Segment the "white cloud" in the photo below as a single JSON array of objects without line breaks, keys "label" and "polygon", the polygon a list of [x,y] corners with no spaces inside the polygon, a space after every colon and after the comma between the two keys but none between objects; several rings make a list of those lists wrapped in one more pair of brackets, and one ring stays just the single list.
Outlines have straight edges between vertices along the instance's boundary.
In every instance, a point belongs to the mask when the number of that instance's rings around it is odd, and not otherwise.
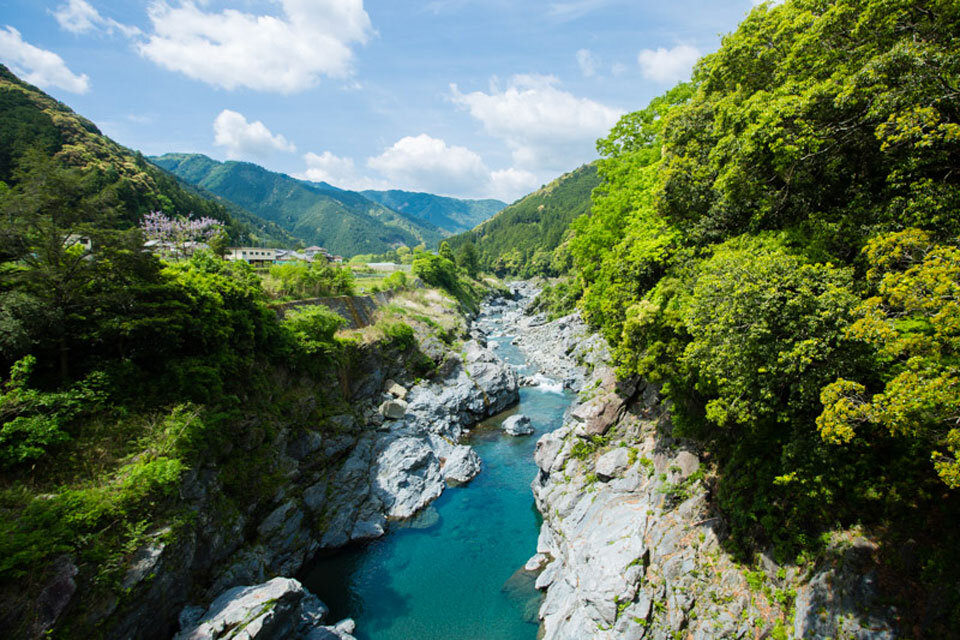
[{"label": "white cloud", "polygon": [[530,172],[514,168],[491,172],[488,191],[490,196],[508,202],[512,202],[520,197],[534,191],[542,182],[537,176]]},{"label": "white cloud", "polygon": [[294,152],[296,147],[281,135],[275,135],[260,121],[249,123],[241,113],[225,109],[218,115],[213,124],[213,128],[215,136],[214,145],[225,147],[228,159],[258,159],[266,157],[275,151]]},{"label": "white cloud", "polygon": [[576,55],[578,64],[582,74],[586,77],[591,77],[595,75],[600,62],[598,58],[588,49],[579,49]]},{"label": "white cloud", "polygon": [[61,4],[52,14],[63,29],[76,34],[102,30],[110,34],[115,30],[119,31],[124,35],[130,37],[141,33],[139,29],[133,26],[124,25],[112,19],[102,17],[94,7],[84,0],[68,0],[66,4]]},{"label": "white cloud", "polygon": [[662,83],[678,82],[689,78],[692,68],[701,55],[698,49],[688,45],[678,45],[670,49],[662,48],[654,49],[644,49],[638,55],[638,62],[641,68],[641,73],[645,78]]},{"label": "white cloud", "polygon": [[444,140],[433,138],[426,134],[403,137],[378,156],[367,159],[367,166],[382,173],[393,183],[407,189],[446,194],[477,193],[479,187],[489,179],[489,171],[478,154],[464,147],[447,145]]},{"label": "white cloud", "polygon": [[379,190],[396,189],[419,191],[464,198],[489,197],[512,201],[530,192],[543,182],[545,178],[524,170],[513,168],[491,171],[478,154],[468,148],[446,144],[444,140],[421,134],[402,138],[381,153],[366,160],[366,168],[379,175],[363,175],[352,158],[338,156],[327,150],[320,154],[310,152],[303,155],[308,169],[295,177],[306,180],[328,183],[336,187],[354,190],[375,189]]},{"label": "white cloud", "polygon": [[89,77],[85,74],[77,75],[70,71],[61,57],[53,52],[39,48],[23,41],[20,33],[13,27],[0,28],[0,60],[9,66],[14,73],[26,81],[43,88],[56,87],[69,92],[81,94],[86,93],[90,88]]},{"label": "white cloud", "polygon": [[162,67],[227,90],[242,87],[258,90],[290,93],[306,89],[316,84],[321,76],[346,77],[351,73],[353,56],[351,44],[366,42],[373,30],[362,0],[279,0],[283,16],[255,15],[231,9],[217,13],[205,11],[189,0],[184,0],[176,8],[161,0],[152,4],[148,12],[154,31],[139,47],[140,53]]},{"label": "white cloud", "polygon": [[481,122],[486,132],[504,141],[512,149],[514,162],[517,168],[531,171],[568,169],[595,156],[594,145],[597,138],[605,135],[622,114],[621,111],[585,98],[580,98],[557,88],[558,80],[552,76],[518,75],[511,78],[506,89],[500,89],[495,81],[491,83],[490,94],[478,91],[467,94],[461,93],[456,85],[451,85],[452,100]]},{"label": "white cloud", "polygon": [[324,151],[321,155],[310,151],[303,156],[308,168],[301,174],[294,176],[300,179],[317,182],[325,182],[339,188],[354,190],[375,189],[382,190],[390,188],[390,183],[360,175],[352,158],[338,156],[328,151]]}]

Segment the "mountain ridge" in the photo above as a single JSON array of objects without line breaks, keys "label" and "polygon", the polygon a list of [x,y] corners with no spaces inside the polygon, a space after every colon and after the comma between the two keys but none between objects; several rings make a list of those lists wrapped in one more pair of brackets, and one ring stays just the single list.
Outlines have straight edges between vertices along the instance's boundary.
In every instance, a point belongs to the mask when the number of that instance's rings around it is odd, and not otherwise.
[{"label": "mountain ridge", "polygon": [[254,163],[238,161],[220,162],[202,154],[167,153],[149,158],[152,162],[189,182],[279,225],[308,244],[319,244],[336,253],[348,256],[360,253],[381,253],[402,244],[412,246],[422,243],[434,247],[448,234],[431,223],[397,211],[368,199],[356,192],[341,190],[298,179],[283,173],[274,172]]}]

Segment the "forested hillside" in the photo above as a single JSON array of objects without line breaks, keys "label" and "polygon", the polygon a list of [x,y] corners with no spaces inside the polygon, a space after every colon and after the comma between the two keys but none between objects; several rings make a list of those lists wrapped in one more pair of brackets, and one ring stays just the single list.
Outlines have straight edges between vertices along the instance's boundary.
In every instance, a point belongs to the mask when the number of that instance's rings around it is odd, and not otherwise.
[{"label": "forested hillside", "polygon": [[175,177],[151,164],[140,154],[120,146],[102,134],[94,124],[34,87],[20,80],[5,67],[0,64],[0,181],[12,187],[18,183],[17,168],[24,156],[32,150],[38,156],[56,156],[57,162],[84,172],[82,193],[97,196],[116,211],[116,225],[129,227],[137,224],[143,214],[156,209],[178,215],[208,216],[225,222],[228,235],[237,242],[252,243],[268,242],[288,246],[294,239],[278,227],[236,206],[225,207],[189,186],[182,185]]},{"label": "forested hillside", "polygon": [[745,557],[769,547],[782,559],[816,553],[829,530],[858,525],[879,539],[884,588],[900,603],[904,629],[916,628],[923,637],[948,637],[960,626],[960,556],[956,537],[941,535],[960,520],[960,428],[960,303],[960,3],[931,0],[797,0],[754,9],[720,49],[699,61],[692,79],[626,117],[599,143],[601,184],[594,193],[591,215],[574,220],[570,246],[583,314],[612,343],[621,373],[664,383],[677,427],[707,450],[720,471],[716,497],[733,530],[727,545]]},{"label": "forested hillside", "polygon": [[554,275],[565,272],[570,266],[568,253],[563,249],[555,251],[564,242],[570,222],[589,211],[591,192],[599,181],[596,165],[591,163],[565,175],[505,208],[493,218],[475,229],[448,239],[451,248],[458,252],[466,245],[471,244],[475,247],[480,268],[502,275]]},{"label": "forested hillside", "polygon": [[382,253],[400,244],[412,247],[422,243],[435,247],[446,234],[432,224],[390,209],[353,192],[325,188],[270,171],[251,163],[231,161],[221,163],[199,154],[166,154],[149,160],[185,180],[251,211],[280,226],[306,243],[320,245],[335,253],[348,256],[360,253]]},{"label": "forested hillside", "polygon": [[451,234],[466,231],[491,218],[505,207],[506,203],[493,199],[469,200],[446,197],[427,193],[397,190],[379,191],[367,190],[360,193],[366,197],[390,208],[428,222]]}]

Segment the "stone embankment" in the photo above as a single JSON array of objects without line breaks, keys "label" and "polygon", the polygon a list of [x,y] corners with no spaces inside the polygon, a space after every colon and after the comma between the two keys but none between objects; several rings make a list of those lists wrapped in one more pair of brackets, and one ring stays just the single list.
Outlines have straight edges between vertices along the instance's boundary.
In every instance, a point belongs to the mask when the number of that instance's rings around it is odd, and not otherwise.
[{"label": "stone embankment", "polygon": [[[741,566],[724,550],[725,523],[711,502],[711,476],[716,472],[694,442],[674,437],[669,408],[656,386],[636,381],[617,381],[602,344],[574,314],[552,322],[512,309],[505,314],[509,324],[501,330],[517,336],[516,344],[547,374],[580,393],[561,427],[538,440],[535,459],[539,471],[531,486],[543,521],[536,555],[526,565],[545,594],[539,613],[543,640],[586,638],[621,640],[693,638],[823,638],[894,639],[892,611],[878,608],[868,542],[856,536],[843,540],[815,567],[778,566],[770,557],[761,557],[755,569]],[[521,285],[519,293],[531,298],[529,286]]]}]

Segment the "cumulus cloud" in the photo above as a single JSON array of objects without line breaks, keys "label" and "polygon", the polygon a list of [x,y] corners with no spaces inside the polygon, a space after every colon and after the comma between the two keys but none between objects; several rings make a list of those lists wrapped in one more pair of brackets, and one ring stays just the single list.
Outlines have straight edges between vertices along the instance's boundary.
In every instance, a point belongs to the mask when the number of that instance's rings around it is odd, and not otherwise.
[{"label": "cumulus cloud", "polygon": [[133,26],[124,25],[112,19],[102,17],[95,8],[84,0],[70,0],[59,6],[52,13],[55,18],[62,28],[72,33],[78,34],[101,30],[109,34],[118,31],[128,37],[141,33],[139,29]]},{"label": "cumulus cloud", "polygon": [[378,156],[367,159],[367,166],[384,174],[392,183],[401,185],[405,188],[445,194],[476,193],[478,185],[485,184],[489,177],[489,171],[480,156],[471,150],[460,146],[451,146],[441,139],[434,138],[426,134],[403,137]]},{"label": "cumulus cloud", "polygon": [[385,181],[371,178],[359,174],[353,158],[337,156],[329,151],[324,151],[321,155],[310,151],[303,156],[307,168],[303,173],[296,176],[301,179],[317,182],[325,182],[339,188],[353,190],[376,189],[389,189],[391,185]]},{"label": "cumulus cloud", "polygon": [[640,66],[642,75],[646,78],[661,83],[677,82],[688,78],[695,63],[701,55],[698,49],[688,45],[678,45],[670,49],[663,48],[642,50],[638,55],[638,62]]},{"label": "cumulus cloud", "polygon": [[517,75],[502,90],[494,80],[488,93],[477,91],[466,94],[460,92],[456,84],[451,85],[452,101],[466,110],[482,124],[487,133],[502,140],[512,149],[515,167],[528,171],[568,169],[593,157],[595,140],[606,134],[623,112],[585,98],[579,98],[558,88],[558,80],[553,76]]},{"label": "cumulus cloud", "polygon": [[228,159],[261,159],[276,151],[291,152],[295,151],[295,146],[282,135],[275,135],[260,121],[249,123],[241,113],[225,109],[218,115],[213,124],[213,128],[215,136],[214,145],[225,147]]},{"label": "cumulus cloud", "polygon": [[577,51],[576,58],[582,74],[586,77],[591,77],[595,75],[599,64],[599,60],[589,49],[581,49]]},{"label": "cumulus cloud", "polygon": [[50,51],[39,48],[24,41],[19,31],[9,25],[0,29],[0,60],[10,67],[13,72],[28,82],[43,88],[59,88],[69,92],[82,94],[90,90],[89,77],[85,74],[77,75],[71,71],[60,56]]},{"label": "cumulus cloud", "polygon": [[511,202],[531,192],[541,184],[541,180],[533,173],[515,168],[510,168],[505,170],[493,171],[490,176],[488,191],[490,196],[507,202]]},{"label": "cumulus cloud", "polygon": [[362,0],[279,0],[283,16],[255,15],[232,9],[209,13],[190,0],[185,0],[175,8],[163,1],[155,2],[148,11],[154,32],[139,47],[140,53],[162,67],[228,90],[243,87],[258,90],[291,93],[306,89],[316,84],[321,76],[346,77],[351,73],[353,56],[351,45],[366,42],[373,30]]}]

